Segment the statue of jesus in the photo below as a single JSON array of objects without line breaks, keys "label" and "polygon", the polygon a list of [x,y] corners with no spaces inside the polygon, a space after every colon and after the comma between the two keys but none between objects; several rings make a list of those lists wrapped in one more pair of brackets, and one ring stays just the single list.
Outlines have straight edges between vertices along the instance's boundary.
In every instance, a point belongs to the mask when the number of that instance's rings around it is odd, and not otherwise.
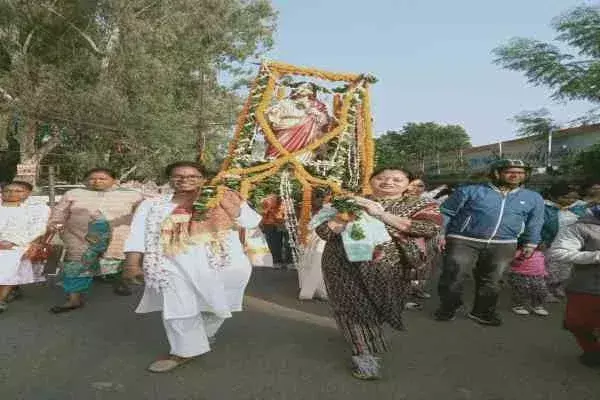
[{"label": "statue of jesus", "polygon": [[[266,117],[280,144],[291,153],[304,148],[320,138],[325,134],[330,121],[330,117],[327,111],[327,106],[317,99],[315,86],[310,83],[303,83],[292,90],[289,96],[275,104],[266,111]],[[279,152],[274,146],[268,145],[265,156],[272,159],[279,156]],[[298,157],[301,162],[309,162],[314,155],[308,152]]]}]

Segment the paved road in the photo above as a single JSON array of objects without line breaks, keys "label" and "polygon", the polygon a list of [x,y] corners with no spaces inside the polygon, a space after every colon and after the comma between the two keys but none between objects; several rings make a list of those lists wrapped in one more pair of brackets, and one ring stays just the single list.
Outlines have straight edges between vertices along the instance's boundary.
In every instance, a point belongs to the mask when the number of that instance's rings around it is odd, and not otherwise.
[{"label": "paved road", "polygon": [[429,315],[435,304],[431,303],[425,312],[407,312],[408,333],[391,333],[392,351],[386,358],[385,378],[378,382],[360,382],[349,376],[346,347],[337,333],[324,303],[302,303],[296,300],[296,280],[294,271],[257,270],[248,291],[247,311],[226,322],[213,352],[171,374],[153,375],[144,370],[155,356],[168,350],[159,315],[134,315],[133,310],[141,292],[127,299],[113,296],[108,285],[97,285],[85,310],[57,316],[47,313],[48,306],[62,299],[59,288],[27,287],[25,299],[11,305],[10,311],[0,317],[0,400],[89,400],[93,399],[162,400],[343,400],[367,399],[420,400],[440,399],[449,400],[583,400],[600,398],[600,372],[580,366],[576,358],[578,350],[569,335],[561,329],[561,306],[552,307],[553,315],[548,318],[520,318],[506,314],[506,325],[501,328],[483,328],[463,318],[447,325],[432,321]]}]

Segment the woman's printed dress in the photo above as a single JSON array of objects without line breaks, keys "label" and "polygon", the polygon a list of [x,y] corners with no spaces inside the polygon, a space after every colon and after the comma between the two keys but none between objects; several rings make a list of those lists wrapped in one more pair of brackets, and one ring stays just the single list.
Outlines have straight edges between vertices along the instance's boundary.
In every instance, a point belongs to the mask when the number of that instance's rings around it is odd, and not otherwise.
[{"label": "woman's printed dress", "polygon": [[138,192],[126,189],[115,188],[105,191],[96,191],[85,189],[75,189],[66,193],[52,211],[50,219],[50,224],[64,224],[64,229],[60,236],[66,246],[65,262],[81,264],[85,267],[90,262],[86,262],[93,245],[105,240],[106,235],[110,236],[108,242],[101,250],[101,269],[85,268],[80,275],[84,276],[113,274],[119,271],[121,262],[125,257],[123,250],[125,241],[129,233],[133,213],[144,197]]},{"label": "woman's printed dress", "polygon": [[437,235],[442,221],[436,204],[414,197],[401,197],[394,199],[372,199],[383,205],[386,212],[399,216],[413,219],[409,233],[400,233],[395,228],[388,226],[388,230],[393,240],[383,244],[383,258],[376,262],[362,262],[354,263],[347,260],[340,234],[332,232],[325,223],[316,228],[316,233],[327,242],[323,253],[322,268],[331,306],[340,330],[352,345],[354,354],[385,352],[386,346],[382,331],[382,324],[387,323],[396,329],[404,329],[402,317],[405,301],[408,295],[412,270],[424,262],[426,255],[424,238],[430,238]]}]

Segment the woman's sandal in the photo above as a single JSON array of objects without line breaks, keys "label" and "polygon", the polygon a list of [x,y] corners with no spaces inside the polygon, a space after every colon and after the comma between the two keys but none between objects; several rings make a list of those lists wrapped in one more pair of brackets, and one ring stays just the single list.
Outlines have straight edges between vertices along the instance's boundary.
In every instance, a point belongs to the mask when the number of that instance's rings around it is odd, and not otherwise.
[{"label": "woman's sandal", "polygon": [[353,366],[352,375],[356,378],[362,380],[376,380],[381,379],[380,364],[380,359],[371,355],[365,354],[363,355],[353,356],[352,359],[354,367]]},{"label": "woman's sandal", "polygon": [[166,359],[155,360],[147,369],[151,372],[156,373],[164,373],[169,372],[180,366],[189,362],[195,358],[185,358],[174,356],[170,356]]},{"label": "woman's sandal", "polygon": [[53,306],[50,310],[51,313],[56,314],[64,313],[72,311],[83,307],[83,303],[79,305],[75,306]]}]

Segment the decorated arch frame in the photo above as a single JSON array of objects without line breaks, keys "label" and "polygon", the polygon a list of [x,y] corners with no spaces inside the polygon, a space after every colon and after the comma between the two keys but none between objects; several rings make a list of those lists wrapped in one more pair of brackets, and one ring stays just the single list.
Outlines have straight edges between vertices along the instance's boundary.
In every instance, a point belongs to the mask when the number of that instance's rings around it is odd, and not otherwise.
[{"label": "decorated arch frame", "polygon": [[[266,180],[278,174],[281,178],[280,191],[286,205],[286,221],[291,234],[298,234],[292,240],[304,241],[307,236],[308,223],[311,218],[313,191],[317,187],[326,188],[334,194],[369,193],[368,179],[373,169],[374,151],[369,86],[377,80],[369,74],[336,73],[277,62],[264,62],[261,66],[258,74],[251,87],[250,93],[238,118],[233,139],[230,144],[227,156],[218,174],[212,181],[213,185],[235,186],[244,198],[248,198],[253,190]],[[319,138],[309,143],[305,147],[291,151],[280,142],[267,116],[267,110],[288,91],[299,85],[291,80],[299,78],[323,81],[331,85],[342,85],[329,89],[324,89],[333,99],[332,122]],[[302,194],[300,217],[296,222],[294,206],[291,202],[289,180],[295,178],[301,186]],[[278,154],[275,158],[257,158],[255,148],[260,137],[267,145],[275,148]],[[307,162],[305,154],[311,154]]]}]

